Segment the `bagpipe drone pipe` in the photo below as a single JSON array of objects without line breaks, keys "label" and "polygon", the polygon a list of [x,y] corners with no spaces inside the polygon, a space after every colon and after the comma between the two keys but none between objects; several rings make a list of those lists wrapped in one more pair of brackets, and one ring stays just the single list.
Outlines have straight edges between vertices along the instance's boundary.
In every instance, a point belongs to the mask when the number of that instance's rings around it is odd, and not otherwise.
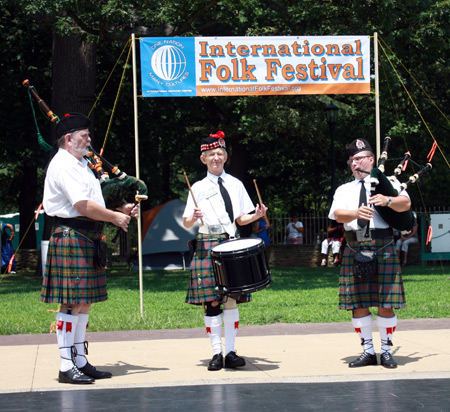
[{"label": "bagpipe drone pipe", "polygon": [[[398,190],[394,187],[393,183],[398,181],[398,177],[406,168],[411,157],[410,152],[406,152],[403,158],[394,171],[393,175],[388,178],[385,174],[385,165],[388,155],[388,151],[391,140],[391,137],[385,137],[383,145],[382,152],[378,161],[378,166],[372,169],[370,173],[371,190],[372,196],[378,194],[391,197],[398,197],[411,184],[416,182],[423,174],[429,171],[432,167],[431,163],[428,163],[424,166],[416,173],[408,178],[406,182],[401,184]],[[411,210],[403,212],[397,212],[387,206],[375,206],[375,208],[382,218],[392,227],[400,231],[409,231],[413,226],[415,219]]]},{"label": "bagpipe drone pipe", "polygon": [[[136,203],[147,198],[148,190],[146,184],[141,180],[135,177],[128,175],[112,164],[90,147],[88,147],[89,152],[84,156],[88,162],[88,165],[100,182],[103,196],[105,200],[106,207],[113,210],[121,206],[126,202],[131,203]],[[39,96],[34,87],[31,85],[29,80],[26,80],[21,83],[28,89],[28,93],[34,98],[39,106],[52,123],[58,124],[60,119]],[[103,169],[103,165],[111,172],[112,176],[110,177],[108,172]]]},{"label": "bagpipe drone pipe", "polygon": [[[130,203],[134,203],[140,199],[146,199],[148,192],[146,184],[141,180],[135,177],[128,175],[117,167],[108,162],[106,159],[97,153],[89,146],[89,153],[85,156],[88,161],[88,165],[100,181],[103,196],[105,200],[106,207],[109,209],[115,209],[121,206],[126,202]],[[110,178],[109,174],[103,169],[103,163],[115,177]]]}]

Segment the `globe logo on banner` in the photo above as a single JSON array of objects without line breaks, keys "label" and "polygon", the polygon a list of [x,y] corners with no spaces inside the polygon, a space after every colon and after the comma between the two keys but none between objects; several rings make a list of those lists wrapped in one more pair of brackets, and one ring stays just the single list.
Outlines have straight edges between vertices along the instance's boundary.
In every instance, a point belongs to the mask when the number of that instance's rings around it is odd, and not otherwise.
[{"label": "globe logo on banner", "polygon": [[168,45],[158,48],[153,54],[151,60],[151,66],[156,76],[165,81],[172,81],[181,77],[186,69],[186,57],[180,49],[172,45]]}]

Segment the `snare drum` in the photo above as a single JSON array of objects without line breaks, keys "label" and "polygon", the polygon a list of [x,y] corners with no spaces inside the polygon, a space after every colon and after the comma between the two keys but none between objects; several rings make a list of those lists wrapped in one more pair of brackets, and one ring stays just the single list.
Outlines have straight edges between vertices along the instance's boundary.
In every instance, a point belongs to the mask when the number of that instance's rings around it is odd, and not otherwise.
[{"label": "snare drum", "polygon": [[269,286],[272,282],[267,260],[265,244],[260,238],[241,238],[239,239],[234,239],[223,242],[211,249],[211,258],[217,287],[215,288],[218,294],[230,296],[236,296],[261,290]]}]

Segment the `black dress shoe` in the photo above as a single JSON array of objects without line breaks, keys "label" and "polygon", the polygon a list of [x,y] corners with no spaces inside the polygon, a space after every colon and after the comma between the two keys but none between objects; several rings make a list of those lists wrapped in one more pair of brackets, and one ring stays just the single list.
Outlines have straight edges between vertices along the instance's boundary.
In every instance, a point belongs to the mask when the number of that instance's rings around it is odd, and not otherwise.
[{"label": "black dress shoe", "polygon": [[59,375],[58,380],[60,383],[83,384],[89,384],[94,383],[95,380],[91,377],[86,375],[79,370],[76,366],[74,366],[69,370],[64,372],[60,371],[59,370]]},{"label": "black dress shoe", "polygon": [[208,370],[212,371],[221,370],[223,367],[223,355],[220,353],[214,355],[208,366]]},{"label": "black dress shoe", "polygon": [[92,365],[88,362],[87,362],[85,366],[79,368],[80,371],[86,375],[95,379],[102,379],[111,378],[112,374],[109,372],[103,372],[98,370]]},{"label": "black dress shoe", "polygon": [[390,353],[391,352],[385,352],[380,355],[380,361],[381,365],[387,368],[397,368],[397,364]]},{"label": "black dress shoe", "polygon": [[359,367],[371,365],[377,365],[377,361],[376,354],[371,354],[367,352],[363,352],[357,359],[349,364],[350,369],[351,368],[355,367]]},{"label": "black dress shoe", "polygon": [[240,357],[233,351],[231,351],[226,355],[225,360],[225,368],[234,368],[241,367],[245,366],[246,363],[244,358]]}]

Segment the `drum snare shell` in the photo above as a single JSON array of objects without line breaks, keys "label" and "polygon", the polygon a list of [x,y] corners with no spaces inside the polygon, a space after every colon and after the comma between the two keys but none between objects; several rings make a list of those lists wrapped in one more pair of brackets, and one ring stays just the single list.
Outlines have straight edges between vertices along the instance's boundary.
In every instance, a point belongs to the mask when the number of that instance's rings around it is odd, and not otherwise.
[{"label": "drum snare shell", "polygon": [[239,296],[243,294],[252,293],[264,289],[272,283],[264,242],[258,238],[242,238],[238,239],[234,239],[223,242],[213,248],[210,253],[217,286],[216,290],[218,294],[230,296]]}]

